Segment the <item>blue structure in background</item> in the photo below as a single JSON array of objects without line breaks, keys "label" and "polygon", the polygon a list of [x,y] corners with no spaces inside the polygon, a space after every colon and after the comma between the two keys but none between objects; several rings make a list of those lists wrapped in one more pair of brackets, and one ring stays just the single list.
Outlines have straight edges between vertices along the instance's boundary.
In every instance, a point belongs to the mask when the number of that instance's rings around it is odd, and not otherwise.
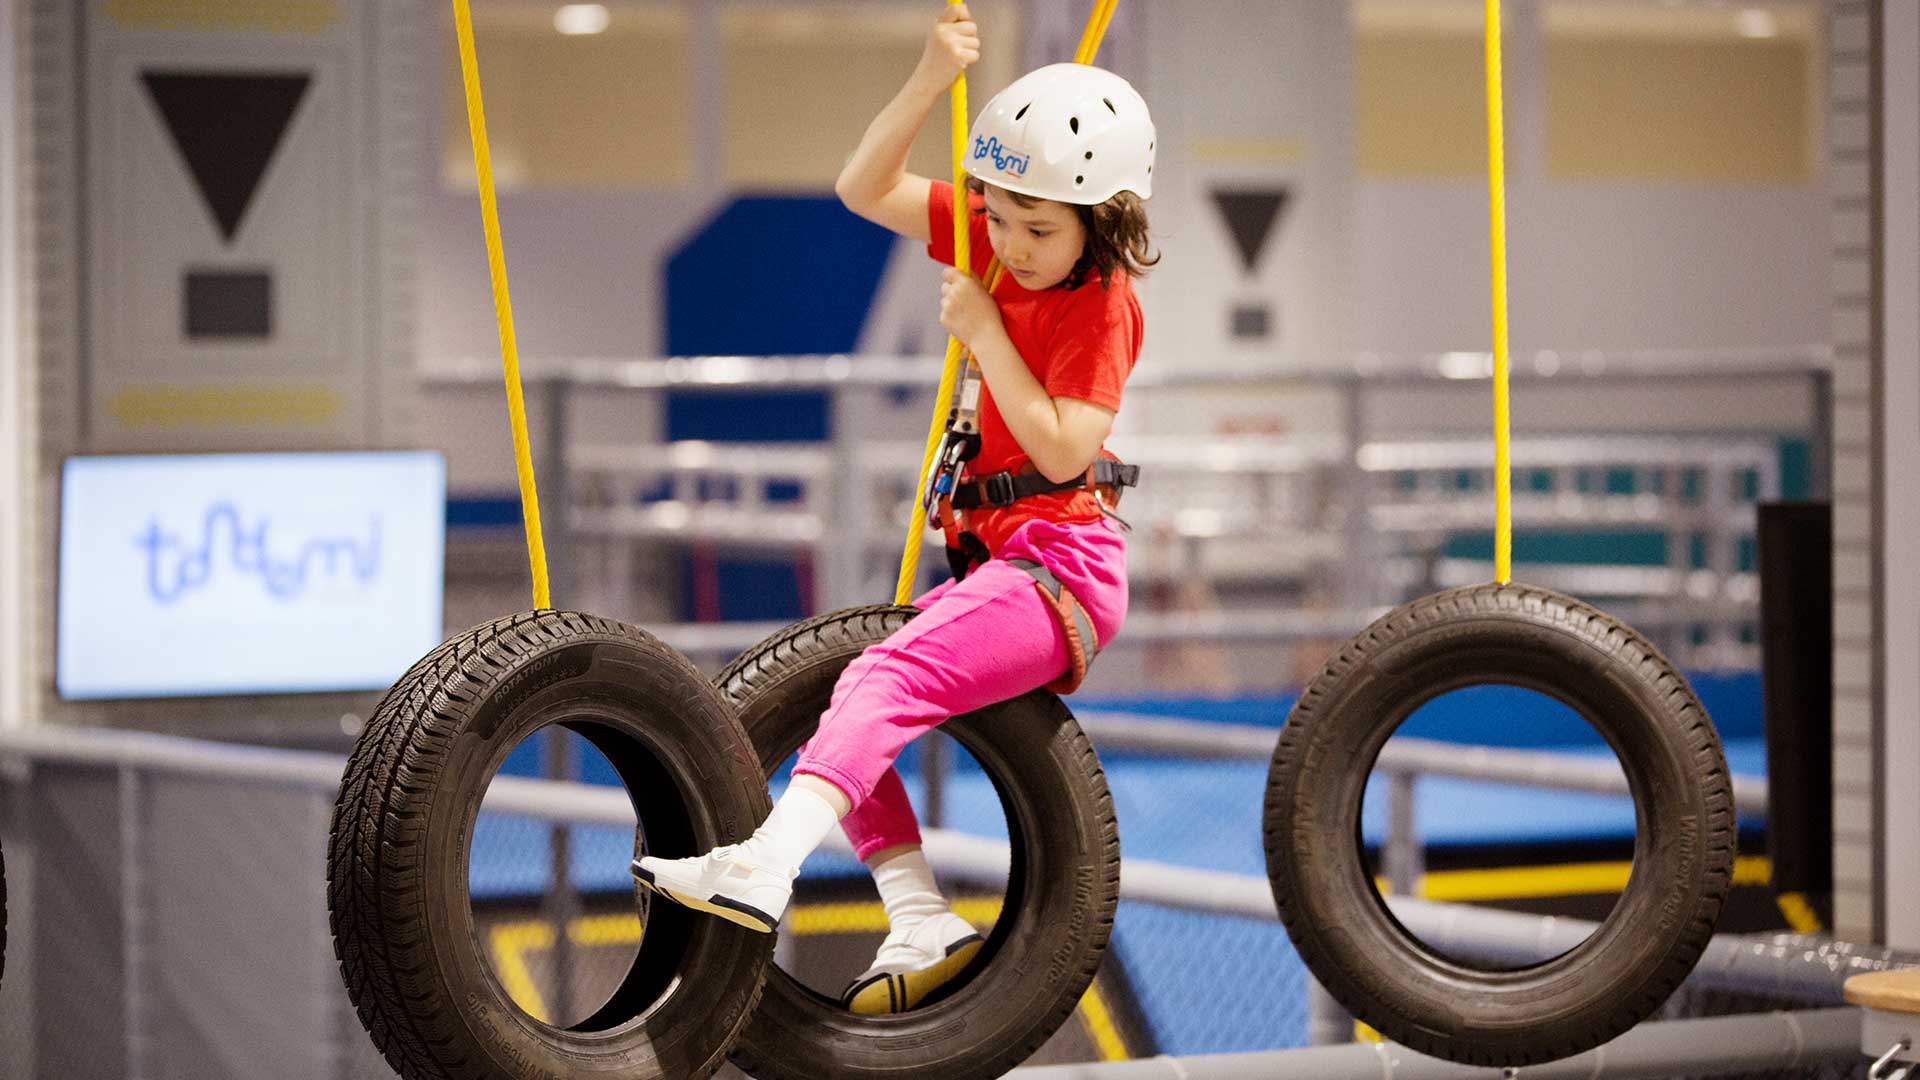
[{"label": "blue structure in background", "polygon": [[[751,195],[734,198],[672,254],[667,264],[665,345],[668,356],[846,353],[855,349],[894,243],[893,234],[848,212],[832,194],[820,195]],[[829,395],[819,391],[672,391],[665,398],[666,438],[723,441],[824,441],[832,436]],[[718,562],[720,614],[726,620],[777,620],[802,618],[799,578],[792,560],[722,558]]]},{"label": "blue structure in background", "polygon": [[822,195],[748,195],[736,197],[670,256],[667,271],[665,347],[670,355],[763,355],[851,351],[862,329],[894,241],[891,233],[848,212],[831,193]]}]

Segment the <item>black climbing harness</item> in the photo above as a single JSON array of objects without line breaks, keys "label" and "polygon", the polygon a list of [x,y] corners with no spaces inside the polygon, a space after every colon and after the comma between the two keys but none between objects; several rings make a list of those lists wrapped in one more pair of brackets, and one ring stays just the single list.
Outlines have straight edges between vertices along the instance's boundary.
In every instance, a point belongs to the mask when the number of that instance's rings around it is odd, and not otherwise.
[{"label": "black climbing harness", "polygon": [[[978,401],[977,369],[970,368],[949,417],[949,428],[941,440],[922,504],[934,512],[933,521],[945,533],[948,562],[955,580],[963,580],[973,569],[991,559],[991,552],[976,534],[961,527],[956,512],[1004,508],[1038,495],[1081,490],[1091,491],[1105,514],[1127,527],[1115,510],[1126,488],[1138,485],[1140,467],[1100,456],[1082,475],[1062,483],[1049,480],[1030,464],[1020,472],[1000,471],[980,478],[961,480],[964,465],[976,458],[981,447],[975,408]],[[1068,644],[1069,671],[1046,688],[1062,695],[1078,689],[1101,646],[1088,615],[1073,593],[1039,562],[1014,558],[1008,562],[1030,574],[1055,615]]]}]

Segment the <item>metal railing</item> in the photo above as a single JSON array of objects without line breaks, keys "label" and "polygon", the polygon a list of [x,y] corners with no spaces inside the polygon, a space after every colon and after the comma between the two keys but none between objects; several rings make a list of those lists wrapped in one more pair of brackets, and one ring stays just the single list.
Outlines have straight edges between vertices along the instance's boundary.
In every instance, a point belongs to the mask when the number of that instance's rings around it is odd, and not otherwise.
[{"label": "metal railing", "polygon": [[[1368,402],[1376,395],[1425,386],[1455,388],[1484,376],[1485,354],[1449,353],[1404,359],[1371,355],[1279,373],[1199,370],[1144,364],[1129,381],[1134,400],[1188,392],[1250,393],[1287,387],[1329,387],[1338,393],[1343,415],[1331,434],[1290,437],[1120,433],[1111,445],[1157,480],[1129,497],[1125,510],[1141,535],[1130,570],[1137,581],[1254,580],[1283,585],[1332,615],[1308,625],[1230,617],[1246,634],[1221,633],[1179,611],[1129,622],[1126,647],[1184,640],[1308,641],[1357,631],[1371,611],[1432,589],[1490,576],[1490,565],[1443,556],[1444,538],[1485,528],[1492,511],[1480,477],[1491,464],[1490,445],[1478,436],[1385,441],[1366,431]],[[541,467],[560,601],[622,617],[633,609],[634,545],[679,542],[809,552],[814,608],[822,610],[889,596],[921,447],[913,441],[585,446],[571,412],[578,395],[609,390],[823,390],[836,416],[849,415],[851,393],[934,385],[937,357],[833,356],[527,360],[528,386],[546,399],[548,421]],[[1685,666],[1750,666],[1757,652],[1741,629],[1753,622],[1756,588],[1734,563],[1736,546],[1751,530],[1751,499],[1733,497],[1736,476],[1754,474],[1760,499],[1779,493],[1777,450],[1764,439],[1578,436],[1548,439],[1524,435],[1516,446],[1516,467],[1556,479],[1551,494],[1520,490],[1515,510],[1522,528],[1659,530],[1670,537],[1663,567],[1523,565],[1524,579],[1588,596],[1602,596]],[[1827,394],[1825,349],[1669,352],[1540,351],[1516,363],[1516,380],[1543,388],[1684,380],[1736,387],[1759,378],[1805,380],[1814,403]],[[497,363],[473,359],[431,362],[421,373],[429,386],[495,387]],[[1582,477],[1610,469],[1632,471],[1641,490],[1629,495],[1580,490]],[[1806,425],[1816,490],[1826,474],[1823,415],[1816,404]],[[689,641],[744,647],[760,638],[662,627],[664,638]],[[1697,497],[1683,497],[1678,479],[1656,494],[1659,477],[1701,471]],[[1705,566],[1690,566],[1694,534],[1704,537]],[[796,498],[769,499],[773,484],[788,486]]]},{"label": "metal railing", "polygon": [[1310,1077],[1316,1080],[1582,1080],[1668,1080],[1673,1077],[1729,1076],[1817,1066],[1858,1064],[1864,1060],[1860,1050],[1862,1019],[1859,1009],[1839,1008],[1645,1023],[1596,1049],[1568,1058],[1514,1070],[1459,1065],[1428,1057],[1391,1043],[1359,1043],[1270,1052],[1154,1058],[1135,1061],[1021,1068],[1009,1075],[1020,1080],[1243,1080],[1254,1077]]},{"label": "metal railing", "polygon": [[[122,731],[0,731],[0,824],[5,824],[15,936],[6,994],[0,996],[0,1033],[27,1074],[89,1079],[163,1074],[187,1060],[196,1076],[278,1076],[330,1080],[387,1075],[354,1021],[329,948],[320,885],[326,821],[345,763],[336,755],[234,746]],[[1885,950],[1838,948],[1778,939],[1720,937],[1709,943],[1691,984],[1776,997],[1810,1006],[1838,1003],[1847,976],[1904,964]],[[1403,925],[1442,952],[1481,962],[1514,963],[1556,954],[1587,938],[1595,924],[1396,897],[1385,900]],[[1122,900],[1269,921],[1278,919],[1265,878],[1131,859],[1122,867]],[[636,817],[627,794],[619,788],[502,776],[488,790],[483,808],[556,824],[601,824],[631,830]],[[209,878],[197,868],[168,866],[166,857],[237,842],[221,832],[268,829],[240,840],[248,851],[291,851],[308,872],[282,873],[267,860],[228,861],[210,882],[265,907],[243,928],[200,925],[225,915],[204,905]],[[950,879],[1003,883],[1011,857],[1005,843],[931,828],[924,833],[929,859]],[[1416,746],[1400,765],[1430,772],[1606,787],[1616,783],[1597,774],[1540,776],[1538,762],[1468,757]],[[41,982],[71,983],[74,962],[105,950],[113,960],[101,970],[119,979],[114,1002],[47,1000]],[[1194,745],[1162,724],[1115,716],[1089,724],[1106,745],[1178,750]],[[183,938],[245,932],[245,948],[198,955],[188,965],[167,967],[163,959]],[[211,1007],[183,1015],[173,1003],[205,994],[209,1002],[250,1001],[273,1026],[270,1037]],[[1212,735],[1214,747],[1252,754],[1251,732],[1229,730]],[[96,819],[110,824],[106,863],[93,863]],[[86,1026],[47,1012],[60,1007],[85,1010]],[[279,985],[289,980],[310,990],[288,999]],[[265,1065],[246,1063],[266,1052],[278,1055]],[[223,1061],[255,1072],[221,1073]]]}]

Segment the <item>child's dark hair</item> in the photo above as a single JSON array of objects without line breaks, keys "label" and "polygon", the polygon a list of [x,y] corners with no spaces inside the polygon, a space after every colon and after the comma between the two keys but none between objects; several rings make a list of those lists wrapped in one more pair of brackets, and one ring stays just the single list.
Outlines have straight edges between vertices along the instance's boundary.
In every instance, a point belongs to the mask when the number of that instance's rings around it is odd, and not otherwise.
[{"label": "child's dark hair", "polygon": [[[1144,276],[1160,259],[1160,254],[1150,251],[1148,227],[1143,201],[1131,191],[1121,191],[1105,202],[1094,205],[1066,204],[1075,211],[1086,231],[1087,241],[1082,254],[1063,283],[1068,289],[1077,288],[1096,273],[1103,289],[1109,287],[1115,271],[1123,271],[1131,277]],[[1032,208],[1045,200],[1001,189],[1010,198],[1023,208]],[[970,193],[984,196],[986,184],[976,177],[967,177],[967,187]]]}]

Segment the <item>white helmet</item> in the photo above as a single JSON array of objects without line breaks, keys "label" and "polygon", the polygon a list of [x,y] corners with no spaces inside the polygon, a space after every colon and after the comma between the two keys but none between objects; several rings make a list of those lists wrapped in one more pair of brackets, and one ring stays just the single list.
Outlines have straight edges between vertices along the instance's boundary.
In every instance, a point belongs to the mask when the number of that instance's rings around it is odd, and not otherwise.
[{"label": "white helmet", "polygon": [[1107,70],[1077,63],[1059,63],[1037,69],[1016,80],[991,99],[974,122],[963,160],[966,172],[986,183],[1028,196],[1073,204],[1098,205],[1124,189],[1144,199],[1150,197],[1156,133],[1145,102],[1125,79]]}]

